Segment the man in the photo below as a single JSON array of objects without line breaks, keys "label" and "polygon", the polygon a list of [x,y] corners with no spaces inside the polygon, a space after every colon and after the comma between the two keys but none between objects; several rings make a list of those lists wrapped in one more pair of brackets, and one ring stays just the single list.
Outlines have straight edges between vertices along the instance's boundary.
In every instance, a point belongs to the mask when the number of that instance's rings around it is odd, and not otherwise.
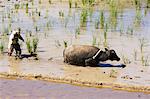
[{"label": "man", "polygon": [[21,29],[20,28],[17,30],[12,31],[12,32],[9,38],[8,51],[8,55],[11,56],[12,55],[14,48],[16,52],[16,57],[19,57],[20,59],[21,55],[21,49],[19,43],[18,44],[19,39],[23,41],[24,43],[24,40],[20,34]]}]

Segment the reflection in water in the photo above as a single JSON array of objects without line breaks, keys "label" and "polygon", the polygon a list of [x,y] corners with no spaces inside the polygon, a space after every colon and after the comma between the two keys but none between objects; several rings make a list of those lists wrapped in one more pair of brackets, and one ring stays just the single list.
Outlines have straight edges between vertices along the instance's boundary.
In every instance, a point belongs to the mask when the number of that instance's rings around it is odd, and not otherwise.
[{"label": "reflection in water", "polygon": [[13,58],[9,58],[8,61],[8,65],[10,66],[9,71],[9,73],[20,73],[21,72],[20,67],[20,62],[22,61],[18,60],[17,60]]}]

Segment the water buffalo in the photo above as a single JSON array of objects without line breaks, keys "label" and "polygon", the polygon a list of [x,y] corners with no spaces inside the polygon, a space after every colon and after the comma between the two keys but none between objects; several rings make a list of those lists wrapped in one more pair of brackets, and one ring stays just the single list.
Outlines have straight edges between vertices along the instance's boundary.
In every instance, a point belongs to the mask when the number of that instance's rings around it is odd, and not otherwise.
[{"label": "water buffalo", "polygon": [[111,61],[115,60],[119,61],[120,59],[117,55],[115,51],[113,50],[109,50],[106,48],[105,47],[105,51],[103,51],[96,47],[87,45],[73,45],[68,47],[64,50],[63,54],[64,60],[64,62],[72,65],[85,66],[97,66],[100,61],[102,61],[111,60]]}]

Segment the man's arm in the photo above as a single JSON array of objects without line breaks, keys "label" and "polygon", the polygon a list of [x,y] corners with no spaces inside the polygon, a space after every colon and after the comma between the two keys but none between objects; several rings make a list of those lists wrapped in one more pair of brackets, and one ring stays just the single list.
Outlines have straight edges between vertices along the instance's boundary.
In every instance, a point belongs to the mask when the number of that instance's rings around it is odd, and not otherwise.
[{"label": "man's arm", "polygon": [[19,34],[19,39],[23,41],[24,43],[24,40],[22,36],[20,35]]}]

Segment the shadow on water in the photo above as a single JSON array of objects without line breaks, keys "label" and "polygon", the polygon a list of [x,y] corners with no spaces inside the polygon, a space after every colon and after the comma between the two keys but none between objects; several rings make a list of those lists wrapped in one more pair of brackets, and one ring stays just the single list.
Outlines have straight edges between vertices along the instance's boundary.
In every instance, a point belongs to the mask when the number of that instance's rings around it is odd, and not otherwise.
[{"label": "shadow on water", "polygon": [[99,62],[98,67],[118,67],[123,68],[127,66],[123,64],[114,65],[110,64],[105,63],[107,64],[101,63],[100,64]]},{"label": "shadow on water", "polygon": [[22,54],[21,56],[22,60],[24,58],[36,57],[38,55],[36,54]]}]

